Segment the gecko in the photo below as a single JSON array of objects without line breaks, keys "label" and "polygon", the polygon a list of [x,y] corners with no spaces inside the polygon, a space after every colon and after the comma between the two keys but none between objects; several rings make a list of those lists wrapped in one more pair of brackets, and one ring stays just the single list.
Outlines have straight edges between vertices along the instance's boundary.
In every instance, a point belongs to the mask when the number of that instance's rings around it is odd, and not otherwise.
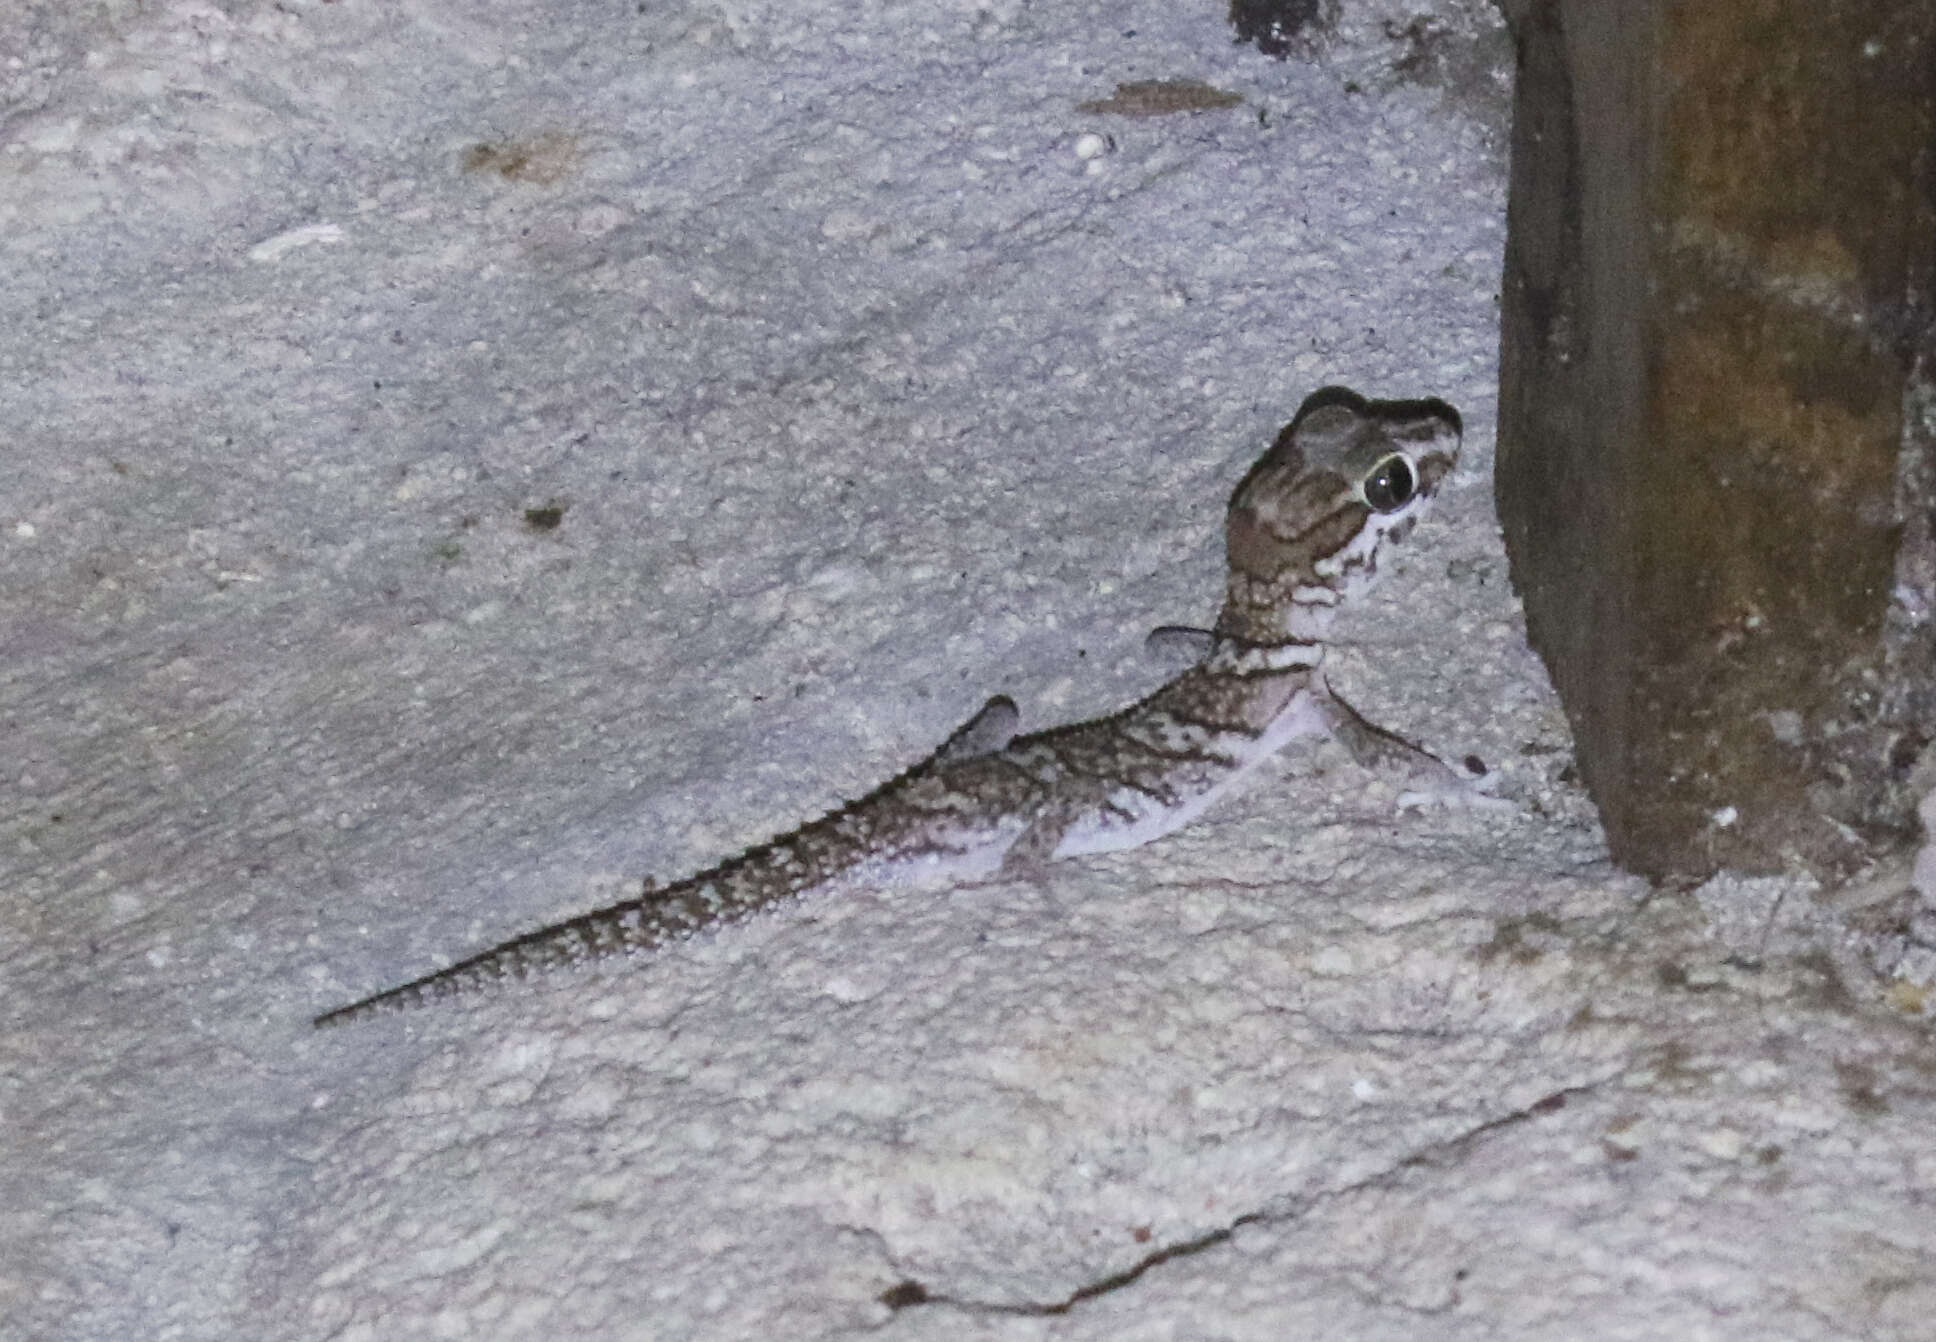
[{"label": "gecko", "polygon": [[1373,585],[1384,552],[1411,533],[1456,465],[1462,441],[1461,417],[1441,399],[1371,401],[1341,386],[1312,392],[1238,484],[1228,503],[1225,527],[1226,588],[1221,608],[1209,631],[1166,626],[1155,634],[1193,645],[1194,663],[1142,699],[1110,715],[1022,735],[1013,700],[996,695],[929,756],[857,800],[669,886],[647,882],[638,896],[513,938],[434,972],[315,1017],[318,1028],[486,991],[514,981],[603,960],[641,954],[742,921],[783,901],[853,889],[1032,875],[1050,861],[1137,847],[1187,825],[1255,768],[1297,737],[1329,733],[1368,766],[1398,764],[1429,789],[1472,785],[1474,778],[1365,719],[1329,689],[1322,667],[1337,611]]}]

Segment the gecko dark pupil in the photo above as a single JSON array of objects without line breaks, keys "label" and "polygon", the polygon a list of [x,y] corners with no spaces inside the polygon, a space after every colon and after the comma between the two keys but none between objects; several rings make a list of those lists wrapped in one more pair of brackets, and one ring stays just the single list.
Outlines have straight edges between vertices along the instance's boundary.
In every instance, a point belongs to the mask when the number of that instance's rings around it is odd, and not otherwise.
[{"label": "gecko dark pupil", "polygon": [[1381,513],[1390,512],[1411,501],[1416,489],[1416,480],[1410,464],[1403,456],[1394,455],[1381,462],[1368,474],[1363,483],[1363,494],[1366,502],[1375,510]]}]

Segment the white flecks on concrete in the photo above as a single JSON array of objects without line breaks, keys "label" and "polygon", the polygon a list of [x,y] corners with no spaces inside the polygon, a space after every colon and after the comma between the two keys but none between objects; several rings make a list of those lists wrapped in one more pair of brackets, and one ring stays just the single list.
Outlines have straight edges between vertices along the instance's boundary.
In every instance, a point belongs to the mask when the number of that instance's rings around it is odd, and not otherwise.
[{"label": "white flecks on concrete", "polygon": [[344,236],[342,228],[338,224],[324,222],[305,225],[284,231],[251,246],[247,253],[248,259],[259,263],[274,262],[291,252],[310,245],[340,242]]}]

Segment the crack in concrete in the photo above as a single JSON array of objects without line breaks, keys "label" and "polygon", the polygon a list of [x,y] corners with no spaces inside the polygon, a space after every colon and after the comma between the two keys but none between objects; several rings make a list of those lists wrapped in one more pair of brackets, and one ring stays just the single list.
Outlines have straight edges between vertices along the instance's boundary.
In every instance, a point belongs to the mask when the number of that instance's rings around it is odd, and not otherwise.
[{"label": "crack in concrete", "polygon": [[1588,1094],[1605,1082],[1603,1078],[1556,1090],[1518,1110],[1487,1121],[1407,1155],[1384,1170],[1336,1190],[1295,1201],[1293,1205],[1241,1214],[1219,1228],[1158,1249],[1125,1269],[1079,1287],[1059,1301],[1011,1304],[976,1300],[934,1293],[919,1281],[907,1277],[877,1298],[892,1311],[939,1304],[970,1313],[1004,1316],[1052,1317],[1070,1314],[1083,1303],[1128,1287],[1150,1272],[1176,1260],[1193,1257],[1232,1240],[1240,1229],[1253,1225],[1274,1225],[1294,1220],[1319,1202],[1390,1184],[1412,1169],[1443,1168],[1499,1133],[1564,1110],[1573,1098]]},{"label": "crack in concrete", "polygon": [[1011,1316],[1048,1317],[1068,1314],[1085,1301],[1123,1288],[1157,1267],[1177,1259],[1192,1256],[1230,1240],[1240,1227],[1286,1214],[1257,1212],[1236,1217],[1227,1225],[1155,1251],[1130,1267],[1081,1287],[1059,1302],[1013,1304],[979,1301],[931,1293],[920,1283],[909,1278],[880,1296],[880,1301],[896,1311],[916,1305],[942,1304],[971,1313]]}]

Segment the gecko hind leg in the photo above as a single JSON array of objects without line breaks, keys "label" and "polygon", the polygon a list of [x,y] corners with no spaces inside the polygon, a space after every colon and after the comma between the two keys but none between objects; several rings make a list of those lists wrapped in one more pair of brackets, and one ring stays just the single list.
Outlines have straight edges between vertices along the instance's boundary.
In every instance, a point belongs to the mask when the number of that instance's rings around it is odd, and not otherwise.
[{"label": "gecko hind leg", "polygon": [[995,753],[1005,748],[1016,735],[1019,723],[1019,712],[1013,700],[1003,694],[988,699],[980,710],[951,734],[922,767],[940,767]]},{"label": "gecko hind leg", "polygon": [[1031,821],[1008,849],[992,880],[1026,886],[1034,893],[1033,907],[1055,922],[1065,921],[1068,915],[1067,906],[1049,875],[1049,868],[1055,861],[1055,853],[1067,833],[1068,817],[1049,807]]}]

